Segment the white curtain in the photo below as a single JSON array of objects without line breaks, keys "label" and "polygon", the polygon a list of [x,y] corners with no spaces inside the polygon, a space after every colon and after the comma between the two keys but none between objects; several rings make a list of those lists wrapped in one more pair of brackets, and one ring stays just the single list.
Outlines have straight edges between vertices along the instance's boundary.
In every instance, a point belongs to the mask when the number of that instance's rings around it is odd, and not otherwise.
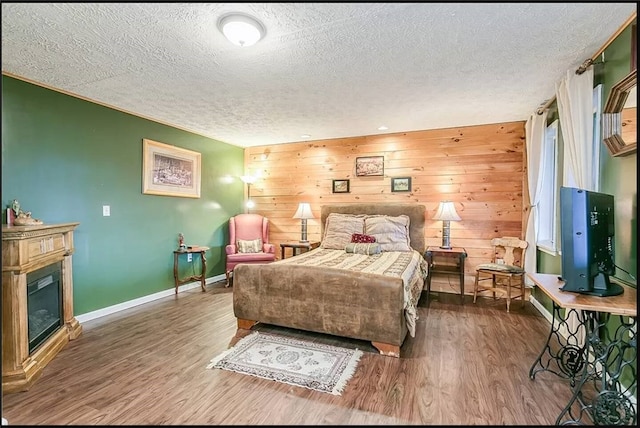
[{"label": "white curtain", "polygon": [[[530,208],[529,215],[527,223],[525,239],[529,244],[526,250],[524,267],[526,272],[535,273],[537,269],[536,253],[537,249],[536,241],[539,222],[537,209],[541,192],[542,182],[542,155],[546,129],[547,112],[546,111],[541,114],[533,113],[527,121],[525,127],[528,181],[529,204]],[[527,276],[526,281],[527,285],[533,285],[533,283]]]},{"label": "white curtain", "polygon": [[589,67],[584,73],[578,75],[572,70],[568,70],[565,78],[556,87],[556,95],[560,124],[564,144],[563,186],[582,188],[588,190],[595,190],[598,184],[594,182],[595,173],[593,175],[594,162],[593,141],[593,67]]},{"label": "white curtain", "polygon": [[[593,172],[594,166],[593,137],[593,67],[589,67],[584,73],[578,75],[572,70],[567,71],[566,77],[556,87],[556,94],[560,124],[564,144],[563,181],[564,186],[575,187],[595,191],[597,187],[596,176]],[[570,331],[577,331],[580,322],[576,311],[571,311],[567,318],[567,326]],[[584,332],[577,332],[576,339],[581,346],[585,340]]]}]

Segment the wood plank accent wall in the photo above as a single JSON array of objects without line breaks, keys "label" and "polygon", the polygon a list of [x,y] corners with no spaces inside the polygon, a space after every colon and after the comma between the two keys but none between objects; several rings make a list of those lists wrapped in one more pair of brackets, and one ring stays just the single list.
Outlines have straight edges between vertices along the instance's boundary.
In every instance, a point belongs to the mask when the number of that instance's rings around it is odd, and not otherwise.
[{"label": "wood plank accent wall", "polygon": [[[462,221],[451,223],[451,245],[466,248],[468,255],[465,269],[467,293],[472,292],[475,265],[491,260],[491,238],[502,236],[524,237],[523,187],[525,183],[525,122],[504,123],[441,129],[250,147],[245,149],[245,173],[261,177],[251,186],[251,198],[257,205],[250,211],[270,218],[270,240],[275,244],[279,258],[280,242],[300,239],[301,229],[300,220],[292,218],[300,202],[309,202],[316,219],[308,220],[308,239],[320,241],[320,206],[329,203],[373,203],[377,202],[422,203],[427,207],[425,237],[427,245],[440,245],[442,241],[442,222],[431,220],[441,200],[453,201]],[[384,176],[360,177],[355,176],[355,159],[362,156],[384,156]],[[412,177],[412,192],[391,192],[391,177]],[[332,179],[350,179],[350,193],[332,193]],[[458,279],[446,277],[433,279],[432,290],[438,291],[437,281],[447,283],[443,291],[456,291]]]}]

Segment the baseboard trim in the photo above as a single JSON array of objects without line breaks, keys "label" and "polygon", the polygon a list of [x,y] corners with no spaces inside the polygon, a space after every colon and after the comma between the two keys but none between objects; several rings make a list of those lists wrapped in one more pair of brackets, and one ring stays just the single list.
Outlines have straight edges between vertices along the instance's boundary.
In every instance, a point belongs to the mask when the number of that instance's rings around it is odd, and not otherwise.
[{"label": "baseboard trim", "polygon": [[[536,298],[530,295],[530,300],[533,305],[544,317],[549,323],[551,325],[553,321],[553,317],[552,313],[547,310]],[[569,334],[565,325],[560,325],[560,321],[556,319],[554,329],[557,329],[558,333],[567,341]]]},{"label": "baseboard trim", "polygon": [[535,297],[531,295],[529,299],[532,304],[544,317],[548,321],[550,325],[551,324],[553,319],[551,312],[548,311]]},{"label": "baseboard trim", "polygon": [[[166,297],[171,296],[175,294],[175,289],[173,286],[172,288],[125,302],[83,314],[74,316],[81,325],[82,323],[102,317],[143,304]],[[200,287],[200,281],[195,281],[179,286],[178,293]],[[226,280],[225,274],[221,274],[206,279],[206,285],[220,281]]]}]

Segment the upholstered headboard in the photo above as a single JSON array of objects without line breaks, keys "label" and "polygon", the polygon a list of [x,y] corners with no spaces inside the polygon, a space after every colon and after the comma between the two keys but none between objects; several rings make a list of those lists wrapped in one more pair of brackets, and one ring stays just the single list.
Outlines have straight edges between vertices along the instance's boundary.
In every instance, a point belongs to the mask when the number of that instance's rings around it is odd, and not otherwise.
[{"label": "upholstered headboard", "polygon": [[421,253],[425,252],[425,222],[426,206],[419,204],[362,204],[356,203],[354,204],[341,204],[323,205],[321,208],[321,237],[324,237],[324,229],[328,215],[331,213],[352,214],[356,215],[358,214],[381,215],[397,216],[402,214],[406,215],[410,218],[409,229],[411,247]]}]

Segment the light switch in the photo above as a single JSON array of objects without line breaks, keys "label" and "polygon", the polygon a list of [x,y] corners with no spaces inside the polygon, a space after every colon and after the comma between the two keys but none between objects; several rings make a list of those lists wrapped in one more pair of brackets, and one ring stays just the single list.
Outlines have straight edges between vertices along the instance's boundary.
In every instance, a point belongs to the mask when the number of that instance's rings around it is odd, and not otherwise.
[{"label": "light switch", "polygon": [[110,216],[110,206],[108,205],[103,205],[102,210],[103,208],[103,216]]}]

